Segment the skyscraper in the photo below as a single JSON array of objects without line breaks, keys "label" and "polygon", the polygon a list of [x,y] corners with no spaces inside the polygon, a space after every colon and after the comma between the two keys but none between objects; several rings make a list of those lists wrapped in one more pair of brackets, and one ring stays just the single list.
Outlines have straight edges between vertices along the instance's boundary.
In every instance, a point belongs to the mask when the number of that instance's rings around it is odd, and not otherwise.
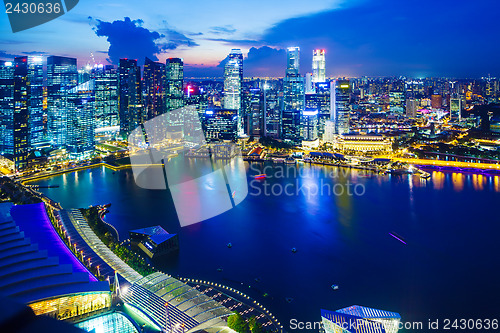
[{"label": "skyscraper", "polygon": [[44,114],[43,105],[43,88],[44,84],[43,69],[43,61],[42,57],[32,56],[28,56],[28,78],[30,87],[29,106],[29,119],[30,141],[30,147],[35,149],[45,142],[43,112]]},{"label": "skyscraper", "polygon": [[141,124],[143,120],[141,90],[141,73],[140,68],[137,64],[137,60],[129,59],[120,59],[118,72],[119,78],[119,94],[118,99],[120,123],[120,133],[126,136],[140,124]]},{"label": "skyscraper", "polygon": [[95,128],[96,134],[103,133],[115,133],[119,132],[119,127],[118,96],[118,71],[112,66],[108,66],[98,65],[93,72],[95,100],[95,111],[94,115],[95,121]]},{"label": "skyscraper", "polygon": [[166,61],[166,85],[165,89],[166,99],[166,111],[174,110],[184,106],[183,79],[183,60],[179,58],[168,58]]},{"label": "skyscraper", "polygon": [[287,49],[287,66],[286,75],[283,82],[283,90],[284,94],[282,120],[282,138],[287,141],[297,144],[301,143],[300,127],[301,123],[301,113],[304,109],[305,102],[304,85],[304,78],[299,75],[299,47],[291,47]]},{"label": "skyscraper", "polygon": [[350,94],[350,85],[348,80],[340,80],[331,82],[330,91],[331,96],[330,99],[331,111],[331,120],[334,122],[335,134],[345,134],[349,133],[349,122],[350,110],[349,106]]},{"label": "skyscraper", "polygon": [[459,94],[454,94],[453,93],[450,99],[450,120],[455,122],[457,121],[461,121],[461,113],[464,104],[462,99]]},{"label": "skyscraper", "polygon": [[6,62],[0,61],[0,154],[4,155],[7,154],[13,154],[14,150],[14,116],[13,118],[14,110],[14,64],[11,62]]},{"label": "skyscraper", "polygon": [[14,160],[15,170],[18,171],[27,167],[27,158],[29,153],[30,125],[29,121],[30,117],[29,109],[30,95],[30,86],[28,76],[28,57],[16,57],[14,63],[14,118],[14,134],[13,138],[14,148]]},{"label": "skyscraper", "polygon": [[228,61],[225,65],[224,78],[224,109],[237,110],[238,120],[238,135],[242,135],[244,131],[243,126],[243,120],[241,104],[241,98],[243,75],[243,56],[240,49],[232,49],[228,57]]},{"label": "skyscraper", "polygon": [[94,149],[95,124],[94,115],[95,103],[94,84],[94,80],[91,79],[86,82],[78,85],[67,92],[67,102],[66,106],[67,112],[67,148],[72,158],[85,158],[90,156]]},{"label": "skyscraper", "polygon": [[146,115],[147,119],[151,119],[161,114],[165,113],[165,89],[164,89],[166,77],[165,69],[165,65],[161,63],[152,61],[152,60],[146,57],[145,60],[143,77],[145,97],[144,102],[146,110]]},{"label": "skyscraper", "polygon": [[77,61],[75,58],[71,58],[56,56],[50,56],[47,60],[47,98],[48,128],[52,145],[57,148],[62,147],[66,144],[67,134],[67,92],[76,86],[78,81]]},{"label": "skyscraper", "polygon": [[312,64],[313,74],[313,82],[317,83],[318,82],[326,82],[326,75],[325,54],[325,50],[323,49],[317,49],[313,51],[313,60]]},{"label": "skyscraper", "polygon": [[406,98],[406,117],[411,118],[415,118],[416,116],[417,106],[417,102],[416,100],[412,98],[408,98],[407,100]]}]

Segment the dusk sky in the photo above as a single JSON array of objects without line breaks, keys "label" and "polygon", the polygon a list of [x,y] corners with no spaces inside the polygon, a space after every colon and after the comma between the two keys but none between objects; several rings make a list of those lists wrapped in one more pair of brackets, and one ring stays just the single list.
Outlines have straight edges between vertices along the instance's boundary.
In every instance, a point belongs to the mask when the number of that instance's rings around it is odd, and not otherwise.
[{"label": "dusk sky", "polygon": [[464,1],[460,0],[322,0],[254,0],[250,1],[232,0],[185,0],[181,1],[161,0],[80,0],[79,4],[64,16],[42,25],[22,32],[12,33],[6,13],[2,14],[0,24],[0,59],[11,59],[14,55],[33,54],[71,56],[79,59],[79,67],[92,62],[91,53],[97,63],[116,63],[120,57],[137,58],[142,64],[145,56],[162,61],[169,57],[184,58],[186,76],[221,76],[223,72],[220,64],[232,48],[241,48],[245,55],[244,76],[284,76],[286,61],[284,47],[301,46],[301,74],[311,71],[312,49],[325,48],[327,53],[327,76],[393,76],[404,75],[417,77],[434,76],[467,77],[500,76],[500,29],[499,24],[500,2],[489,0]]}]

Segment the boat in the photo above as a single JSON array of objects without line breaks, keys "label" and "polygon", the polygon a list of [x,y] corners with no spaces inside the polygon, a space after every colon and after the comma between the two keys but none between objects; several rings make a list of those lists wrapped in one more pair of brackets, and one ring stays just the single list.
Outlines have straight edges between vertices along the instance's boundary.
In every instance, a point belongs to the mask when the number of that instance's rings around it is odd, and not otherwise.
[{"label": "boat", "polygon": [[287,303],[291,303],[293,300],[294,299],[290,297],[286,297],[285,299]]},{"label": "boat", "polygon": [[332,284],[331,287],[333,290],[338,290],[339,288],[339,286],[335,284]]},{"label": "boat", "polygon": [[228,243],[227,246],[229,248],[233,247],[232,246],[232,243]]},{"label": "boat", "polygon": [[285,159],[285,163],[288,164],[295,164],[296,162],[294,158],[292,157],[288,157]]},{"label": "boat", "polygon": [[427,172],[421,172],[420,177],[420,178],[424,179],[428,179],[431,178],[431,174]]},{"label": "boat", "polygon": [[296,253],[297,251],[297,249],[295,247],[291,249],[292,253]]},{"label": "boat", "polygon": [[223,270],[223,268],[217,268],[218,273],[219,272],[222,272]]},{"label": "boat", "polygon": [[255,175],[254,178],[255,179],[259,180],[264,179],[268,176],[265,174],[258,174],[260,175]]}]

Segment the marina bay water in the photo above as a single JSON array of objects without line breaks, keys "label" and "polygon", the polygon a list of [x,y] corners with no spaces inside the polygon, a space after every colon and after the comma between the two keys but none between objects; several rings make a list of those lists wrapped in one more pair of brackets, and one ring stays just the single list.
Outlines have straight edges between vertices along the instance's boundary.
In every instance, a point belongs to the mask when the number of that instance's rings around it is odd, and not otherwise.
[{"label": "marina bay water", "polygon": [[[287,166],[296,171],[287,172],[267,164],[254,163],[248,170],[249,194],[243,202],[231,210],[204,222],[181,228],[168,190],[146,190],[136,186],[131,170],[114,171],[101,167],[62,175],[34,182],[40,185],[59,185],[59,187],[39,189],[66,208],[78,208],[98,204],[113,203],[105,220],[119,229],[120,241],[128,237],[128,230],[160,224],[169,232],[179,234],[180,251],[177,256],[156,263],[165,273],[208,280],[237,288],[255,298],[277,316],[286,330],[291,331],[290,320],[319,322],[321,308],[332,310],[356,304],[400,313],[404,322],[423,322],[425,328],[429,319],[497,319],[500,313],[499,254],[500,221],[497,206],[500,202],[500,176],[433,170],[431,179],[426,180],[410,175],[377,175],[355,170],[309,165]],[[269,176],[264,180],[256,180],[251,176],[261,173],[267,165],[265,171]],[[333,290],[332,284],[339,285],[339,290]],[[288,184],[288,194],[283,191]]]}]

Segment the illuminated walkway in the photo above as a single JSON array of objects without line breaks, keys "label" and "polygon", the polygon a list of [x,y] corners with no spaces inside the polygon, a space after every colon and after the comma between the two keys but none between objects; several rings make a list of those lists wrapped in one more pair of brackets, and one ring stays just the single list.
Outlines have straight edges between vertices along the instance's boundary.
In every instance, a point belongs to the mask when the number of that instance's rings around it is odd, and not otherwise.
[{"label": "illuminated walkway", "polygon": [[224,318],[232,314],[230,310],[212,298],[205,295],[196,289],[168,275],[158,272],[156,272],[133,283],[125,292],[121,297],[126,304],[142,310],[154,323],[170,332],[187,333],[209,328],[217,330],[227,329],[227,324]]},{"label": "illuminated walkway", "polygon": [[83,216],[80,211],[76,209],[71,210],[64,210],[60,211],[61,218],[67,217],[74,228],[92,250],[110,267],[128,282],[132,283],[144,277],[138,273],[123,261],[106,246],[92,230]]},{"label": "illuminated walkway", "polygon": [[500,164],[482,163],[475,163],[452,161],[437,160],[423,159],[418,159],[396,158],[392,158],[392,161],[402,162],[410,164],[436,166],[445,167],[468,168],[490,170],[500,170]]}]

